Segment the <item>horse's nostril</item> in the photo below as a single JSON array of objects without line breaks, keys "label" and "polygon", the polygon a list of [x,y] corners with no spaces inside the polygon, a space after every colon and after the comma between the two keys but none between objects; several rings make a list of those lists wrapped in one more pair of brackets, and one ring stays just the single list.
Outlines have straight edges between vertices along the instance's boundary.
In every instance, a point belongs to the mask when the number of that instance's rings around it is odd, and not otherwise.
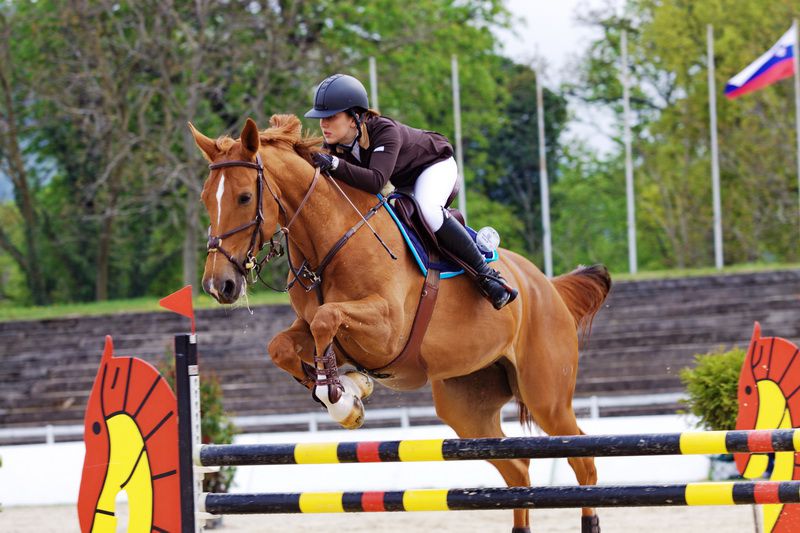
[{"label": "horse's nostril", "polygon": [[232,297],[234,293],[235,289],[235,284],[233,280],[228,279],[224,283],[222,293],[227,297]]}]

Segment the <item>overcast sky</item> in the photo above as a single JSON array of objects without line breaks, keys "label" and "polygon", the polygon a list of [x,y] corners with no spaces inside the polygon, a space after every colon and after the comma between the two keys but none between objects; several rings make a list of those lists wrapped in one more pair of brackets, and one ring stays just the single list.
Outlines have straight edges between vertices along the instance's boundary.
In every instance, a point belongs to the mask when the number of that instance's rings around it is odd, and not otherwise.
[{"label": "overcast sky", "polygon": [[[621,0],[506,0],[506,6],[515,20],[515,31],[498,31],[497,35],[507,56],[520,63],[531,65],[538,57],[545,61],[543,78],[546,87],[556,91],[561,82],[574,80],[571,67],[585,50],[590,40],[599,37],[599,32],[577,22],[577,17],[581,13],[607,5],[618,5]],[[611,115],[595,108],[589,108],[571,99],[570,104],[571,120],[564,139],[577,138],[585,140],[591,147],[604,152],[614,148],[610,138],[612,123]]]},{"label": "overcast sky", "polygon": [[598,36],[598,32],[578,23],[576,19],[577,15],[589,9],[599,7],[606,4],[608,0],[506,0],[506,5],[515,20],[515,32],[502,31],[497,33],[507,55],[519,62],[528,64],[537,57],[543,58],[546,63],[545,75],[550,82],[564,81],[569,72],[563,72],[569,61],[581,53],[585,48],[589,40]]}]

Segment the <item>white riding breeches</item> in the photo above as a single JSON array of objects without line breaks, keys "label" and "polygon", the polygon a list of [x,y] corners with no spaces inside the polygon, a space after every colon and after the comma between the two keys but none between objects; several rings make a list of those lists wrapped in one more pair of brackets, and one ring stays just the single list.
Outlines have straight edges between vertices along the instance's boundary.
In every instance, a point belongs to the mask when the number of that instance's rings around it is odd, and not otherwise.
[{"label": "white riding breeches", "polygon": [[443,207],[452,192],[458,178],[457,164],[452,156],[448,159],[434,164],[424,170],[417,179],[414,186],[414,194],[421,210],[421,215],[433,231],[437,231],[442,225],[444,221]]}]

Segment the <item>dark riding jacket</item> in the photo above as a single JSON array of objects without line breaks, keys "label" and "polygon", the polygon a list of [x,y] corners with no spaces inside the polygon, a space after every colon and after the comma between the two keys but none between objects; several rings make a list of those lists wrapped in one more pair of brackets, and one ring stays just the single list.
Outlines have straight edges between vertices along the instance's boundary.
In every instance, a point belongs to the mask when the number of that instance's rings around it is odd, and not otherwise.
[{"label": "dark riding jacket", "polygon": [[371,193],[379,193],[389,180],[396,187],[412,185],[426,167],[452,157],[454,152],[447,138],[439,133],[412,128],[387,117],[374,116],[366,120],[365,132],[359,141],[359,149],[360,161],[349,151],[340,148],[333,151],[340,159],[337,169],[330,171],[332,175],[348,184]]}]

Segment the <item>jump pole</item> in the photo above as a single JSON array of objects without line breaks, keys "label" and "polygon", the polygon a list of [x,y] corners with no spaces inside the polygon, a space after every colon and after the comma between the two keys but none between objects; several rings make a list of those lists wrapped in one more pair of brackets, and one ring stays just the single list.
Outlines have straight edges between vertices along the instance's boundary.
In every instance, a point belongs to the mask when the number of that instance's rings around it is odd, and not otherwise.
[{"label": "jump pole", "polygon": [[226,445],[200,445],[198,458],[201,465],[214,466],[362,463],[512,459],[519,458],[546,458],[636,456],[747,453],[770,453],[800,450],[800,430],[792,429],[781,430],[703,431],[662,434],[596,435],[457,439],[411,440],[392,441]]},{"label": "jump pole", "polygon": [[199,500],[200,509],[212,514],[258,514],[439,511],[598,507],[665,506],[680,506],[800,503],[800,481],[764,482],[725,482],[666,485],[522,487],[427,490],[307,493],[202,494]]}]

